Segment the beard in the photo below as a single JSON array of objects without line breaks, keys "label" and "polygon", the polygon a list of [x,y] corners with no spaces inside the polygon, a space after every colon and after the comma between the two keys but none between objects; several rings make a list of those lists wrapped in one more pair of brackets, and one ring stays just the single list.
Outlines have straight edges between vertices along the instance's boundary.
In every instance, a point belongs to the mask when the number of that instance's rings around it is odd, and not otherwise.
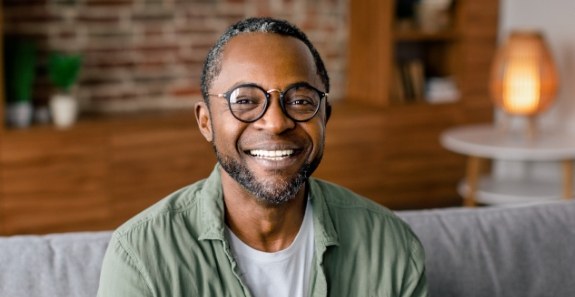
[{"label": "beard", "polygon": [[[286,203],[294,199],[298,193],[306,183],[308,179],[318,166],[322,158],[322,153],[318,154],[311,162],[305,162],[293,177],[270,181],[258,180],[253,173],[243,164],[231,157],[223,155],[217,150],[216,146],[212,143],[218,162],[227,173],[246,190],[254,196],[258,201],[270,206],[278,206]],[[281,173],[279,170],[277,174]]]}]

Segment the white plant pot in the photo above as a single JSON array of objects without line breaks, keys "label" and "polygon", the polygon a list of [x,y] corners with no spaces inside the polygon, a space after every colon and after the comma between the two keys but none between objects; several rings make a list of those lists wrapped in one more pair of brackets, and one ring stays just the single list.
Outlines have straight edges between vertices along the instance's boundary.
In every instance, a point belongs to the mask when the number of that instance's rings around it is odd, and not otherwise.
[{"label": "white plant pot", "polygon": [[33,110],[31,102],[16,102],[14,103],[10,103],[7,107],[6,111],[6,115],[7,121],[9,126],[19,128],[24,128],[30,126],[32,118]]},{"label": "white plant pot", "polygon": [[52,120],[56,127],[61,128],[67,128],[73,125],[76,121],[77,116],[78,112],[78,104],[76,99],[70,95],[66,94],[56,94],[51,97],[49,104]]}]

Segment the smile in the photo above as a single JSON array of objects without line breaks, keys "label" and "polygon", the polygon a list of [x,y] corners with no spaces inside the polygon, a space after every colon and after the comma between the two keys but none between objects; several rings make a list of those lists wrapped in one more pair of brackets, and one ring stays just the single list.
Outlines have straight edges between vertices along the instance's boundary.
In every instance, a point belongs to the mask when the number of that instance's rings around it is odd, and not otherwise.
[{"label": "smile", "polygon": [[249,153],[251,155],[258,158],[262,158],[272,160],[281,160],[291,156],[294,154],[294,150],[250,150]]}]

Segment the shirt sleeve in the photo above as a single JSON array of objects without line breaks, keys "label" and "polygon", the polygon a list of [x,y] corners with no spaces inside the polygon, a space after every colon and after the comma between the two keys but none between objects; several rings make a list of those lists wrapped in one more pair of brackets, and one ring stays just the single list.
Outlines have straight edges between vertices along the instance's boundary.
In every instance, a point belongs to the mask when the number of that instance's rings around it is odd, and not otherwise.
[{"label": "shirt sleeve", "polygon": [[421,244],[415,237],[412,241],[411,248],[410,262],[408,266],[404,280],[405,280],[404,285],[401,296],[406,297],[428,297],[428,291],[427,280],[425,270],[425,257],[423,248]]},{"label": "shirt sleeve", "polygon": [[129,251],[125,249],[120,240],[115,236],[113,236],[108,247],[104,258],[100,278],[100,280],[97,297],[134,297],[153,296],[150,289],[149,283],[146,276],[143,272],[142,266],[137,263],[139,263]]}]

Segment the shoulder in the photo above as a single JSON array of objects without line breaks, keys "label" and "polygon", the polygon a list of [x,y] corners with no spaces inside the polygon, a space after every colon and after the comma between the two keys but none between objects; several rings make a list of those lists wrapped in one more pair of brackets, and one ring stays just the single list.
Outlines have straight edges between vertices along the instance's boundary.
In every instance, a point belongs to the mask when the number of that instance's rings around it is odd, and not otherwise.
[{"label": "shoulder", "polygon": [[394,242],[410,245],[418,241],[408,224],[398,217],[394,212],[383,206],[344,187],[325,181],[317,179],[310,179],[311,188],[315,198],[323,200],[319,205],[323,204],[333,225],[336,229],[339,237],[352,236],[363,237],[362,242],[369,238],[377,239],[379,236],[369,236],[378,234],[388,239],[393,238]]},{"label": "shoulder", "polygon": [[[101,283],[102,290],[128,290],[134,294],[123,294],[127,296],[146,296],[157,295],[168,296],[169,294],[156,293],[170,288],[171,281],[176,281],[185,256],[180,252],[186,249],[192,250],[198,246],[198,236],[200,223],[199,204],[204,194],[202,190],[205,182],[201,181],[183,188],[171,194],[129,220],[114,231],[103,260]],[[196,290],[192,283],[189,290]],[[194,255],[187,255],[190,259],[194,260]],[[169,273],[177,271],[176,276]]]},{"label": "shoulder", "polygon": [[[323,267],[328,279],[330,279],[330,290],[340,292],[342,296],[408,296],[416,288],[425,286],[424,252],[419,241],[408,225],[388,209],[343,187],[327,182],[310,178],[310,189],[315,222],[316,238],[316,243],[323,244],[327,241],[328,249],[323,255]],[[341,271],[354,271],[350,275]]]},{"label": "shoulder", "polygon": [[384,218],[389,217],[395,220],[397,218],[393,212],[381,205],[346,188],[333,183],[317,179],[310,179],[312,191],[320,199],[324,200],[326,205],[328,206],[331,211],[356,211]]},{"label": "shoulder", "polygon": [[129,233],[137,232],[142,229],[155,228],[163,229],[164,225],[174,223],[173,219],[186,213],[193,212],[198,206],[199,197],[205,183],[205,179],[190,185],[182,188],[170,194],[133,217],[127,221],[114,231],[116,237],[121,237]]},{"label": "shoulder", "polygon": [[356,265],[352,263],[339,263],[347,261],[342,259],[358,259],[359,255],[372,255],[368,258],[360,262],[376,270],[379,267],[371,267],[368,263],[378,263],[385,258],[389,263],[396,262],[402,267],[410,266],[415,267],[417,271],[423,271],[424,255],[423,247],[415,234],[407,224],[392,211],[377,203],[338,185],[317,179],[310,179],[310,183],[313,199],[317,199],[314,204],[314,216],[317,210],[318,221],[328,233],[332,230],[337,238],[337,246],[330,260],[343,265]]},{"label": "shoulder", "polygon": [[184,245],[190,248],[198,245],[198,234],[202,225],[200,216],[199,205],[203,196],[202,189],[205,181],[203,180],[174,192],[132,218],[116,229],[111,238],[105,258],[111,267],[130,267],[129,271],[134,271],[145,279],[149,278],[153,271],[159,271],[165,267],[176,267],[181,255],[178,253]]}]

